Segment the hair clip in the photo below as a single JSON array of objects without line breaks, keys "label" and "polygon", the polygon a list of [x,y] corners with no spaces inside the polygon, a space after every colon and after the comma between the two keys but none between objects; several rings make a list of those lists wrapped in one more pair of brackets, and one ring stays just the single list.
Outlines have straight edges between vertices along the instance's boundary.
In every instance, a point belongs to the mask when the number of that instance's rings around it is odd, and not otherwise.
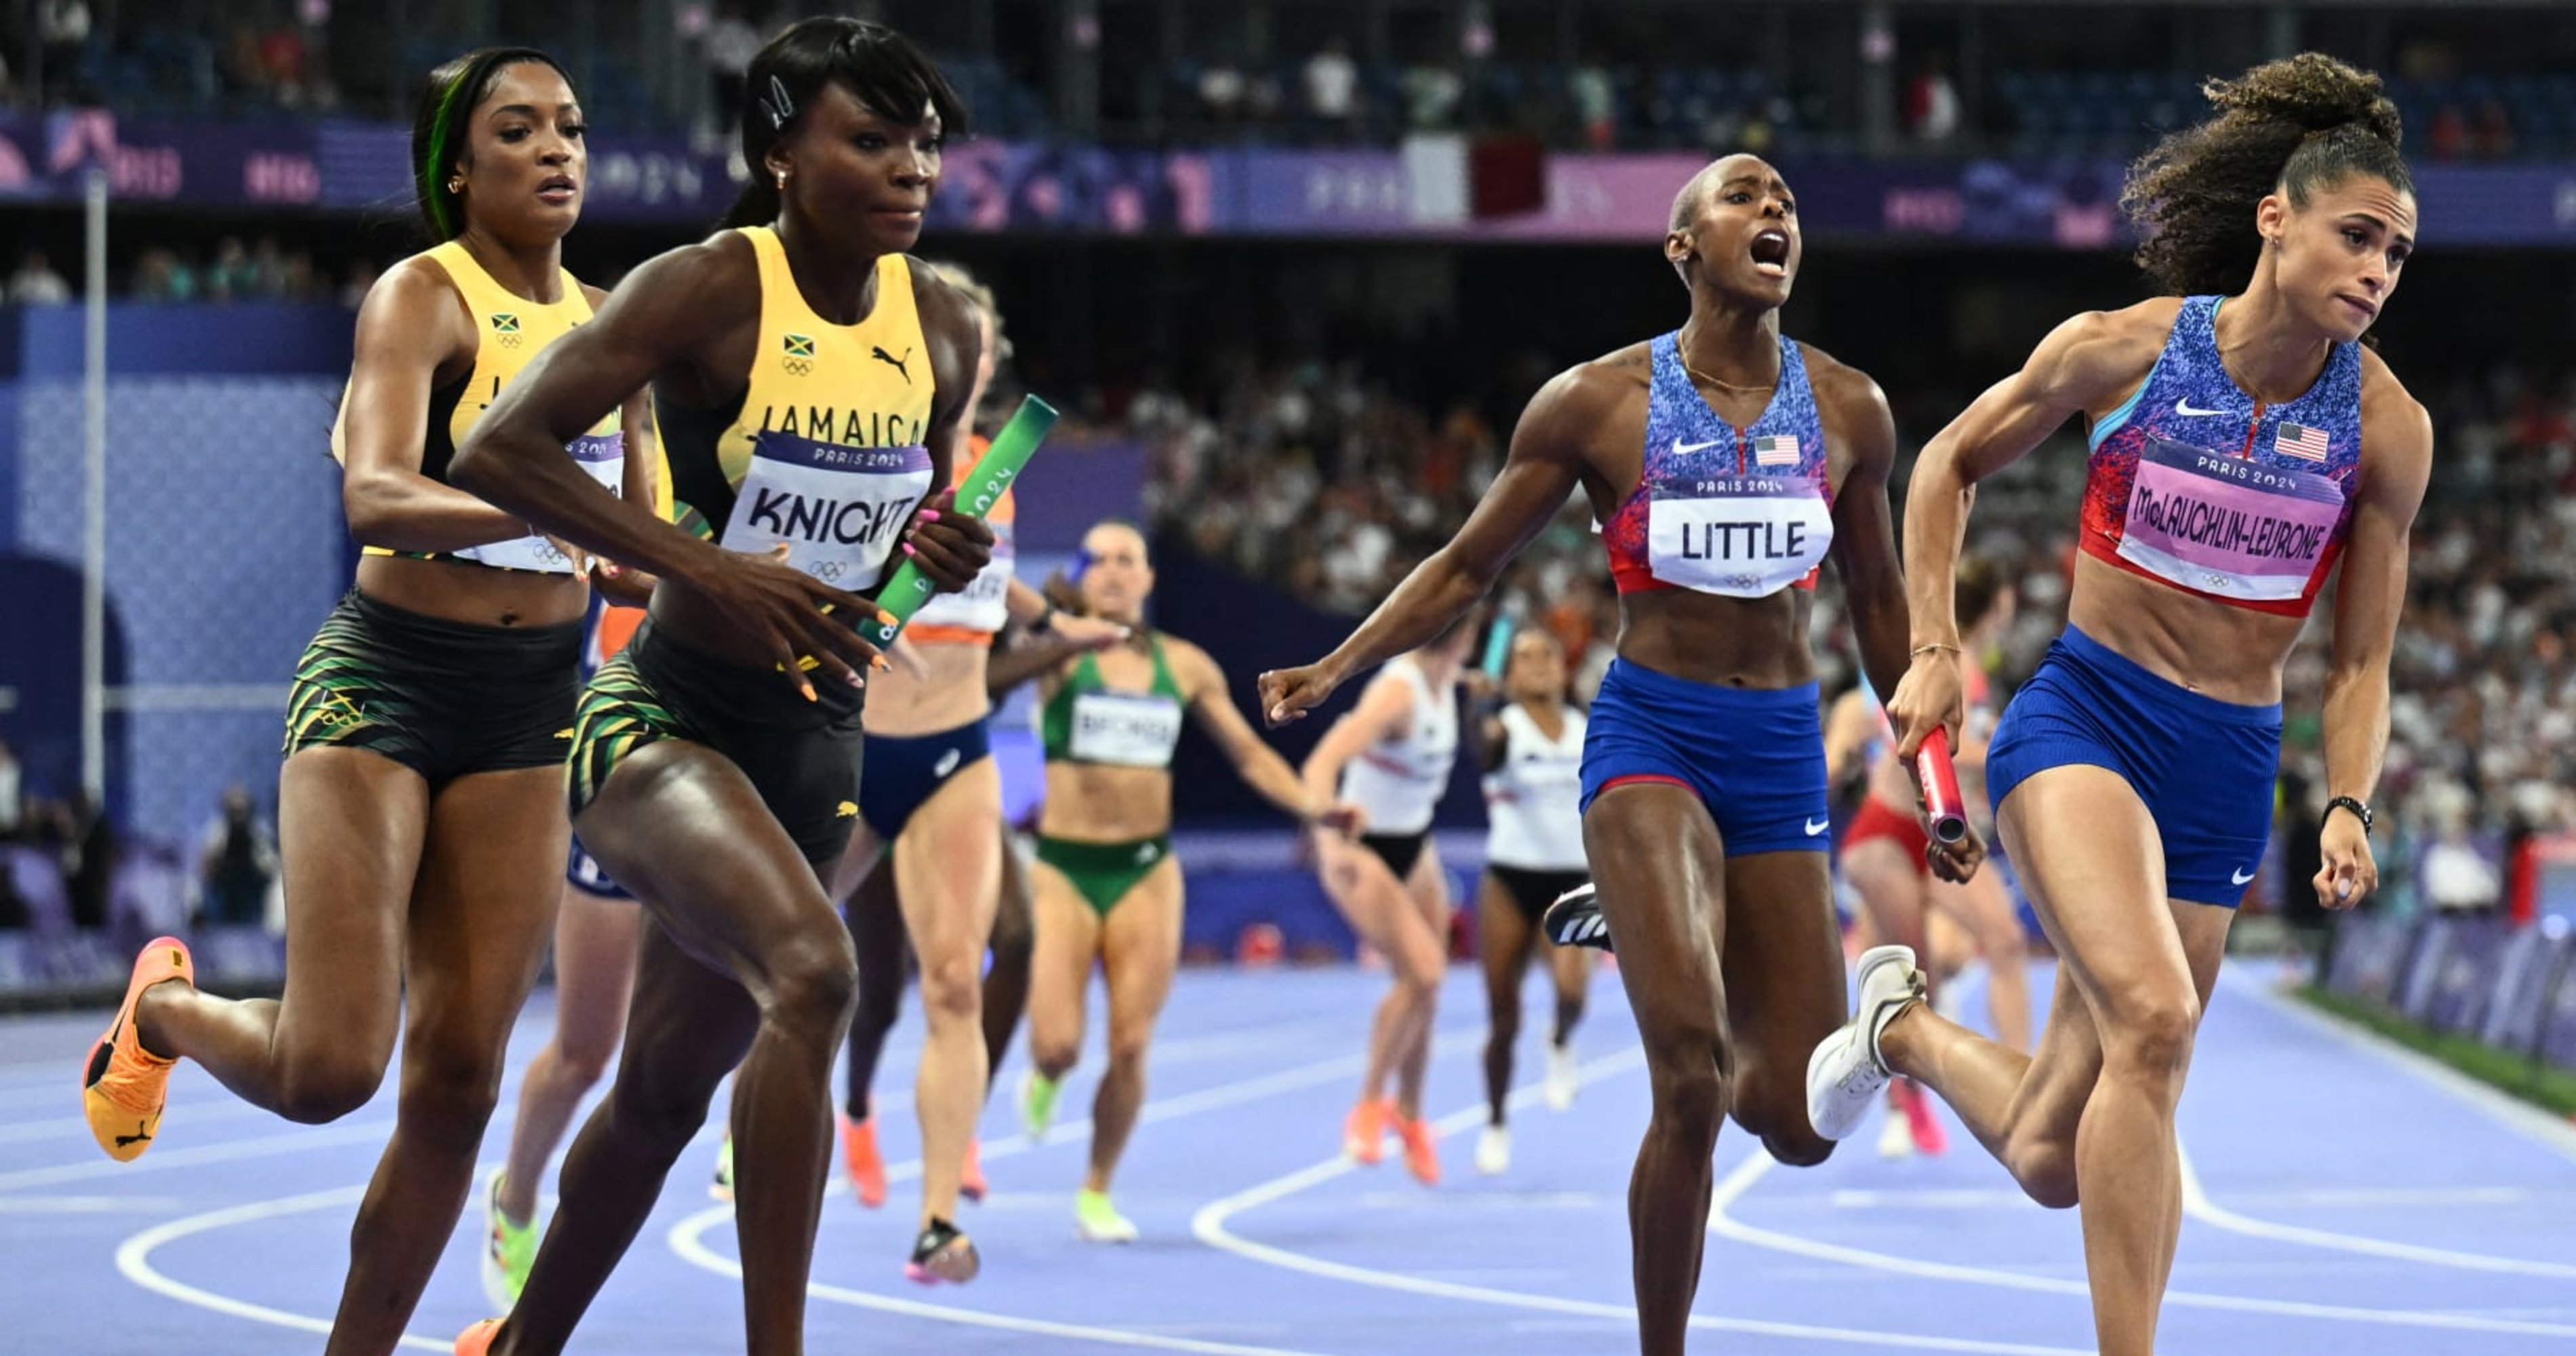
[{"label": "hair clip", "polygon": [[773,124],[773,130],[782,130],[794,116],[795,106],[783,82],[776,74],[769,77],[769,93],[760,101]]}]

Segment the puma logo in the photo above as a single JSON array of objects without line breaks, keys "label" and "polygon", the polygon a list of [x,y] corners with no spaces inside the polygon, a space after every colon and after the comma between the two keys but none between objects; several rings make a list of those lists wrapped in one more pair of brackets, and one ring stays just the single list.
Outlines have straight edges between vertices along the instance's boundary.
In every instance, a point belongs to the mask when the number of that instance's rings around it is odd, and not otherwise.
[{"label": "puma logo", "polygon": [[871,357],[895,367],[909,385],[908,362],[915,349],[908,347],[905,355],[899,359],[891,355],[881,346],[873,346],[871,352]]},{"label": "puma logo", "polygon": [[146,1124],[138,1123],[138,1132],[133,1135],[118,1135],[114,1141],[115,1147],[121,1149],[139,1143],[147,1143],[152,1139]]}]

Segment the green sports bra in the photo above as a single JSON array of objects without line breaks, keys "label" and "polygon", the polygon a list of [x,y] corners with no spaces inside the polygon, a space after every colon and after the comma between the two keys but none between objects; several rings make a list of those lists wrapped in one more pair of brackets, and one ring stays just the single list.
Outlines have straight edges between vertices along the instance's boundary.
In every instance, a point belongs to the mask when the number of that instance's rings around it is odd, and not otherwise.
[{"label": "green sports bra", "polygon": [[1169,666],[1160,636],[1149,633],[1148,639],[1153,665],[1153,684],[1144,692],[1124,692],[1106,687],[1093,654],[1084,654],[1042,709],[1040,731],[1046,761],[1168,769],[1180,734],[1185,699]]}]

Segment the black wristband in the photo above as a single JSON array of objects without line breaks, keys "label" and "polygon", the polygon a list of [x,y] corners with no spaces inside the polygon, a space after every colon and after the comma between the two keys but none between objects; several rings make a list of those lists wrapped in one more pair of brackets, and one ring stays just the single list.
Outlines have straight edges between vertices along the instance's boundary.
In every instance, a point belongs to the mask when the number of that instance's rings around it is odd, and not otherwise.
[{"label": "black wristband", "polygon": [[2348,796],[2337,796],[2329,801],[2320,822],[2330,818],[2334,810],[2339,808],[2349,810],[2361,824],[2367,838],[2374,825],[2374,816],[2369,807],[2358,799]]},{"label": "black wristband", "polygon": [[1032,634],[1048,633],[1059,610],[1052,600],[1047,600],[1040,616],[1029,623],[1027,629]]}]

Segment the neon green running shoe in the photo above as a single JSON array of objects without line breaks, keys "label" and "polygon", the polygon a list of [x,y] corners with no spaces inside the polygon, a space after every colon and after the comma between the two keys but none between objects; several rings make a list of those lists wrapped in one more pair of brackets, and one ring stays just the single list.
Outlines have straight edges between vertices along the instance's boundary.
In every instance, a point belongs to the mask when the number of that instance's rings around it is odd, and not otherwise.
[{"label": "neon green running shoe", "polygon": [[713,1179],[709,1188],[710,1198],[721,1203],[731,1203],[735,1200],[734,1187],[733,1146],[729,1132],[720,1143]]},{"label": "neon green running shoe", "polygon": [[1076,1198],[1076,1234],[1079,1239],[1089,1242],[1124,1244],[1135,1242],[1140,1237],[1137,1227],[1115,1209],[1107,1193],[1085,1189],[1078,1192]]},{"label": "neon green running shoe", "polygon": [[1024,1071],[1020,1092],[1020,1104],[1026,1130],[1032,1140],[1043,1141],[1052,1120],[1056,1101],[1061,1088],[1060,1080],[1048,1078],[1032,1067]]},{"label": "neon green running shoe", "polygon": [[486,1298],[494,1310],[505,1314],[513,1309],[527,1281],[540,1240],[534,1218],[514,1222],[501,1204],[503,1172],[495,1171],[485,1201],[487,1243],[481,1273]]}]

